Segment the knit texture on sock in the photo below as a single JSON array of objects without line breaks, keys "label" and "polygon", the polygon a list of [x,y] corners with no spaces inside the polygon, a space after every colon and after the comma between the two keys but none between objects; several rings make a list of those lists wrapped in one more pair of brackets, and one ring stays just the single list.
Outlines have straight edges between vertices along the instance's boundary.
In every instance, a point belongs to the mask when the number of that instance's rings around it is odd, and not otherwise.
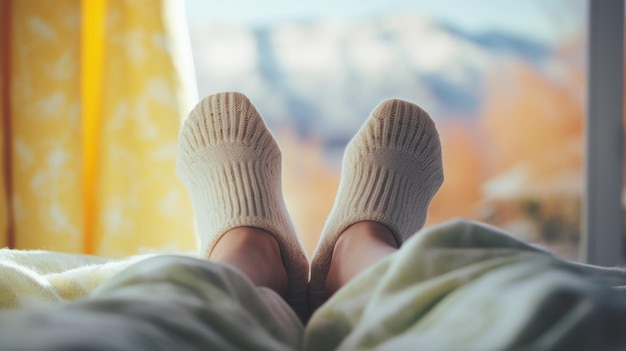
[{"label": "knit texture on sock", "polygon": [[439,137],[434,123],[426,112],[416,105],[402,100],[393,99],[384,101],[375,108],[368,119],[347,146],[344,156],[340,184],[333,208],[325,224],[319,244],[315,251],[311,265],[311,280],[309,286],[312,307],[316,308],[325,300],[324,285],[329,268],[335,243],[342,232],[354,223],[367,220],[382,223],[390,229],[399,245],[423,226],[426,219],[429,203],[443,182],[442,156]]},{"label": "knit texture on sock", "polygon": [[297,237],[283,200],[281,184],[281,152],[258,112],[248,99],[241,93],[222,93],[207,97],[198,104],[186,119],[180,134],[177,159],[177,172],[190,194],[194,208],[201,247],[201,253],[210,255],[215,244],[230,229],[241,226],[249,226],[266,230],[275,237],[280,247],[282,258],[288,277],[287,301],[301,318],[306,314],[308,308],[306,290],[308,275],[308,262],[302,246]]}]

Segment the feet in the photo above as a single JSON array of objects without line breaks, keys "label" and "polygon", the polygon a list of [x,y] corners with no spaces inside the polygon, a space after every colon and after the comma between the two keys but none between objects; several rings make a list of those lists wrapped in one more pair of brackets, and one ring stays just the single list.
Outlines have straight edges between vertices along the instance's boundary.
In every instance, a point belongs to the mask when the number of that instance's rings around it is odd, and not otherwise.
[{"label": "feet", "polygon": [[387,100],[379,105],[349,144],[344,157],[341,181],[333,209],[325,225],[324,230],[311,264],[311,277],[309,288],[312,307],[316,308],[328,298],[329,294],[326,290],[327,282],[331,287],[333,277],[329,272],[331,261],[335,261],[334,249],[339,249],[342,243],[337,240],[353,224],[364,221],[376,222],[388,229],[398,246],[423,226],[426,218],[428,205],[443,182],[440,141],[434,123],[425,111],[413,104],[400,100]]},{"label": "feet", "polygon": [[177,159],[177,172],[190,193],[195,213],[202,254],[214,259],[214,251],[221,240],[232,240],[238,232],[252,234],[256,232],[235,228],[248,227],[255,228],[270,235],[276,241],[287,277],[286,299],[298,314],[305,315],[307,306],[306,297],[306,286],[308,275],[308,263],[301,244],[297,237],[283,201],[281,185],[281,153],[275,141],[255,108],[242,93],[222,93],[207,97],[197,105],[186,120],[180,134]]},{"label": "feet", "polygon": [[[308,262],[290,220],[282,197],[281,182],[281,152],[255,108],[244,95],[237,93],[223,93],[207,97],[196,106],[186,121],[180,134],[177,167],[178,174],[190,192],[195,211],[202,251],[207,257],[236,265],[258,285],[267,286],[282,294],[300,316],[305,317],[307,312],[306,283],[308,276]],[[312,261],[309,287],[310,303],[315,308],[353,277],[367,267],[393,252],[410,236],[423,226],[430,201],[443,182],[440,141],[434,124],[426,112],[415,105],[401,100],[387,100],[379,105],[349,144],[344,157],[342,175],[338,194]]]}]

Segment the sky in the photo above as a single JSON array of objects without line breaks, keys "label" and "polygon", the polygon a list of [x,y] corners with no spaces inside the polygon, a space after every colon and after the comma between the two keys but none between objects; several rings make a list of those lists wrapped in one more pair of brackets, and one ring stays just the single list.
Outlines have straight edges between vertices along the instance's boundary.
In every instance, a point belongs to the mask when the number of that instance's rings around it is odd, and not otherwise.
[{"label": "sky", "polygon": [[217,21],[236,25],[251,26],[265,25],[283,21],[291,21],[303,19],[325,19],[356,20],[373,16],[387,12],[412,11],[419,12],[429,17],[447,22],[469,32],[478,33],[493,30],[519,35],[549,44],[560,41],[569,36],[574,35],[585,25],[587,0],[401,0],[236,0],[185,0],[187,14],[189,25],[194,26],[208,22]]}]

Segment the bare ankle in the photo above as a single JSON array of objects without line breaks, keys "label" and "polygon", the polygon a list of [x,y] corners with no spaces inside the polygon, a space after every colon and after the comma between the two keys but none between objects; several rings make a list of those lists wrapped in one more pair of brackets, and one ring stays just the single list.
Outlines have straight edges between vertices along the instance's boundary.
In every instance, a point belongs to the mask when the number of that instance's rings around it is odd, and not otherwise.
[{"label": "bare ankle", "polygon": [[243,250],[253,249],[271,252],[275,247],[278,248],[276,241],[270,233],[264,230],[253,227],[243,226],[231,229],[225,233],[213,247],[211,251],[206,253],[206,258],[213,260],[219,260],[223,257],[228,256]]},{"label": "bare ankle", "polygon": [[279,245],[273,235],[266,231],[258,228],[250,227],[238,227],[230,230],[215,244],[213,250],[206,256],[211,260],[227,263],[236,267],[249,277],[255,285],[267,287],[282,295],[287,291],[287,276],[285,268],[283,264]]},{"label": "bare ankle", "polygon": [[328,297],[332,296],[337,290],[343,286],[362,271],[398,249],[398,245],[391,231],[385,226],[379,223],[371,221],[362,221],[352,225],[342,232],[335,244],[328,274],[325,283],[325,290]]}]

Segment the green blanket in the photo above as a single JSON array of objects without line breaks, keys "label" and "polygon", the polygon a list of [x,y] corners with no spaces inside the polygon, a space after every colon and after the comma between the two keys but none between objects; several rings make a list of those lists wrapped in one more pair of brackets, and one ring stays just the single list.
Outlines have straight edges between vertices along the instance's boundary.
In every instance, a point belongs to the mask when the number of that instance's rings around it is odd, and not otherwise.
[{"label": "green blanket", "polygon": [[[594,267],[561,259],[542,249],[522,242],[492,227],[465,220],[456,220],[421,231],[408,240],[400,250],[361,274],[336,294],[313,315],[304,331],[301,349],[310,350],[579,350],[626,350],[626,275],[622,269]],[[109,290],[115,292],[106,306],[117,306],[116,316],[106,307],[111,318],[117,318],[118,311],[131,311],[147,288],[162,291],[166,285],[185,287],[182,291],[196,291],[187,300],[178,293],[182,301],[202,301],[187,304],[180,316],[194,322],[192,329],[180,329],[154,330],[155,335],[184,339],[196,333],[206,340],[211,336],[209,315],[216,319],[223,307],[215,302],[216,295],[207,294],[207,282],[202,282],[207,267],[202,268],[199,260],[186,259],[182,265],[174,258],[157,261],[141,256],[120,260],[111,260],[87,256],[25,251],[0,250],[0,308],[18,310],[2,320],[14,327],[20,310],[33,305],[55,305],[89,296],[95,288],[95,295],[105,296]],[[213,335],[223,341],[224,335],[245,335],[248,339],[256,334],[246,318]],[[250,315],[264,307],[253,304],[272,303],[274,312],[286,307],[263,291],[264,299],[245,298]],[[163,305],[153,300],[157,310],[143,315],[160,320],[156,325],[169,325],[176,317],[175,308],[166,316],[161,316]],[[284,314],[277,322],[285,332],[303,331],[301,327],[290,327],[295,319]],[[241,284],[224,283],[224,287],[238,291],[254,297],[257,293]],[[23,325],[38,325],[39,331],[46,326],[38,322],[42,316],[30,313]],[[225,282],[241,281],[241,277],[219,273]],[[125,335],[137,345],[149,345],[136,336]],[[187,345],[194,349],[207,349],[211,343]],[[137,298],[122,305],[124,293]],[[257,320],[269,322],[270,315],[265,314]],[[300,333],[289,340],[302,340]],[[0,350],[4,331],[0,330]],[[205,312],[211,303],[212,314]],[[234,314],[230,312],[227,319],[232,321]],[[163,269],[172,261],[172,269]],[[185,276],[201,277],[188,280]],[[272,326],[271,334],[279,330]]]},{"label": "green blanket", "polygon": [[492,227],[464,220],[455,220],[421,232],[406,242],[400,251],[353,280],[316,312],[306,329],[305,346],[307,350],[478,350],[626,350],[626,295],[621,288],[626,282],[623,269],[588,266],[561,259],[539,248],[528,245]]}]

